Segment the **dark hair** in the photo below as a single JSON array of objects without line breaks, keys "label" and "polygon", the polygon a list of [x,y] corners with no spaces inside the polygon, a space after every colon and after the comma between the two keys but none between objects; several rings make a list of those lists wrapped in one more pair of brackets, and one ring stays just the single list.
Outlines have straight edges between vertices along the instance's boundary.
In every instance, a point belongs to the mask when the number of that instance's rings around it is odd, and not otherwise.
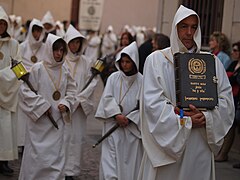
[{"label": "dark hair", "polygon": [[157,33],[156,35],[155,33],[153,40],[154,38],[154,40],[157,44],[159,50],[166,48],[170,46],[170,41],[169,37],[161,33]]},{"label": "dark hair", "polygon": [[122,40],[124,35],[127,35],[129,42],[130,45],[134,40],[133,35],[132,37],[131,33],[127,32],[123,32],[125,33],[122,33],[120,40],[120,48],[122,45]]},{"label": "dark hair", "polygon": [[79,39],[80,41],[80,45],[78,50],[76,51],[79,52],[81,50],[83,42],[83,38],[81,37],[77,37],[69,41],[69,43],[73,41],[74,40]]},{"label": "dark hair", "polygon": [[224,33],[217,31],[216,31],[212,33],[210,37],[210,39],[215,38],[219,45],[220,50],[228,54],[230,54],[229,48],[230,50],[230,44],[228,40],[228,39]]},{"label": "dark hair", "polygon": [[33,25],[32,30],[32,32],[37,31],[42,31],[43,29],[43,28],[37,25]]},{"label": "dark hair", "polygon": [[240,41],[234,43],[233,42],[232,47],[237,46],[238,47],[238,51],[240,51]]},{"label": "dark hair", "polygon": [[121,61],[123,57],[127,57],[132,61],[133,67],[131,71],[126,73],[124,72],[127,76],[130,76],[135,74],[139,72],[138,71],[136,65],[129,55],[124,53],[123,54],[122,52],[121,57],[119,61],[119,68],[123,71],[122,67],[121,66]]},{"label": "dark hair", "polygon": [[52,47],[53,51],[58,50],[63,47],[64,54],[67,54],[67,46],[65,41],[61,38],[60,38],[54,42]]}]

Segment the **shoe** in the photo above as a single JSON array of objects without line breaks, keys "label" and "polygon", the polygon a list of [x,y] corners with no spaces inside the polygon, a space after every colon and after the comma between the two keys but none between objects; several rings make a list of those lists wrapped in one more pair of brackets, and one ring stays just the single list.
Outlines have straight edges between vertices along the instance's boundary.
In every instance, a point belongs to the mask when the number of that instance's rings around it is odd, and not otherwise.
[{"label": "shoe", "polygon": [[14,170],[9,167],[8,165],[8,161],[4,161],[3,164],[4,169],[8,172],[10,173],[14,173]]},{"label": "shoe", "polygon": [[74,176],[65,176],[65,180],[74,180],[73,177]]},{"label": "shoe", "polygon": [[233,167],[234,168],[240,169],[240,163],[236,164],[234,164]]},{"label": "shoe", "polygon": [[1,164],[0,169],[0,174],[4,175],[5,176],[13,176],[13,172],[14,172],[10,167],[8,170],[8,167],[7,169],[5,164]]}]

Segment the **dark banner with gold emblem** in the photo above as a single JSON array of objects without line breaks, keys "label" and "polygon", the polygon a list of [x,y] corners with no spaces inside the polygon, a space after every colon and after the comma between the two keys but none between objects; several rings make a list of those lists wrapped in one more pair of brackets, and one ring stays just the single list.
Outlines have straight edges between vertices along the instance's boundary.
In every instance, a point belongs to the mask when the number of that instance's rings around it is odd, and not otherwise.
[{"label": "dark banner with gold emblem", "polygon": [[217,85],[217,81],[215,65],[215,59],[213,55],[209,54],[187,53],[176,53],[174,56],[175,78],[176,92],[176,98],[177,106],[187,111],[189,104],[192,104],[198,108],[204,110],[208,109],[212,109],[218,105]]}]

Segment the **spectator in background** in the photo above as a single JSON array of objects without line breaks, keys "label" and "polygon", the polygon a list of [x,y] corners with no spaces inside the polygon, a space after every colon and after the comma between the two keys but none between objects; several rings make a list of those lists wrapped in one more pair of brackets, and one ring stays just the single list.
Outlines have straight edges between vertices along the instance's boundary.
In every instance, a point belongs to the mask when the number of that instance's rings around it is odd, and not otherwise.
[{"label": "spectator in background", "polygon": [[158,34],[155,34],[153,39],[152,40],[152,44],[153,48],[152,51],[159,50],[166,48],[170,46],[170,41],[169,37],[161,33],[156,33]]},{"label": "spectator in background", "polygon": [[[233,96],[234,100],[235,110],[236,110],[239,99],[240,87],[240,82],[238,82],[238,79],[240,79],[240,42],[237,42],[232,45],[232,59],[234,60],[229,66],[226,71],[231,85],[232,87]],[[234,123],[230,129],[227,134],[224,138],[224,142],[221,149],[219,153],[215,158],[215,161],[218,162],[223,162],[228,160],[228,154],[230,150],[234,140],[236,127],[237,127],[237,121],[238,120],[234,119]],[[236,168],[240,168],[240,166],[236,166]]]},{"label": "spectator in background", "polygon": [[152,44],[152,40],[154,36],[154,34],[155,34],[153,30],[149,29],[145,31],[145,42],[140,46],[138,50],[139,50],[139,72],[143,74],[143,69],[145,61],[148,55],[151,54],[153,48]]},{"label": "spectator in background", "polygon": [[210,35],[209,46],[211,50],[212,53],[218,57],[224,66],[225,70],[226,70],[231,63],[231,60],[229,54],[230,54],[229,52],[230,44],[225,34],[224,34],[220,32],[216,31],[217,32],[214,32]]}]

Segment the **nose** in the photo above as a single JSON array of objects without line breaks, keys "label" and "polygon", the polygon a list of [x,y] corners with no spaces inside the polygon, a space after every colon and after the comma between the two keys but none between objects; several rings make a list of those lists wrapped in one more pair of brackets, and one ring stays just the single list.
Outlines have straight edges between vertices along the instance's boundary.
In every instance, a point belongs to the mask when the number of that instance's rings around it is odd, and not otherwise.
[{"label": "nose", "polygon": [[191,35],[192,33],[192,29],[193,28],[189,27],[187,29],[187,34]]}]

